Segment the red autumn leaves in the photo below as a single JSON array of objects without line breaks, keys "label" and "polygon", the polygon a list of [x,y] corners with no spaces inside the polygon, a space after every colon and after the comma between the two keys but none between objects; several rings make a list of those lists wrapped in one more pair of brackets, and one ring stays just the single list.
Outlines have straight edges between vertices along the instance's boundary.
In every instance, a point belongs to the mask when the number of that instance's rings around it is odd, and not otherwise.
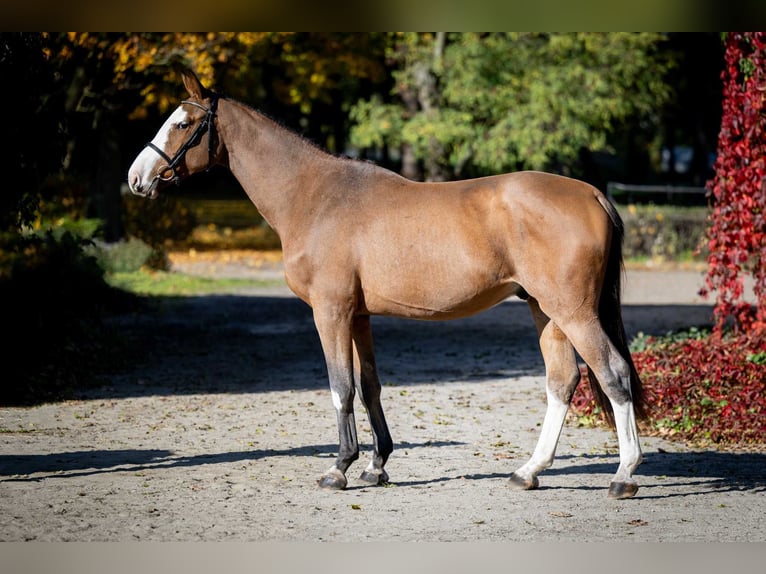
[{"label": "red autumn leaves", "polygon": [[[714,178],[709,184],[713,202],[708,231],[709,252],[705,292],[716,291],[715,312],[716,330],[720,332],[728,321],[733,319],[735,328],[745,331],[763,331],[766,327],[766,153],[766,32],[748,33],[729,33],[726,38],[725,67],[722,73],[723,91],[723,111]],[[750,273],[754,277],[757,303],[754,307],[743,299],[743,275]]]}]

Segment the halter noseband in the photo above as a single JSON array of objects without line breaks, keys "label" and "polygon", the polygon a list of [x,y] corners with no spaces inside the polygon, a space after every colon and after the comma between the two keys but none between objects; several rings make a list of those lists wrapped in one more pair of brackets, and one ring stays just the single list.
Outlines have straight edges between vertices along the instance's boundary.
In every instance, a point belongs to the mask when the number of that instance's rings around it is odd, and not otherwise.
[{"label": "halter noseband", "polygon": [[[145,145],[155,151],[168,165],[154,177],[163,181],[172,181],[178,186],[180,182],[180,176],[176,170],[178,165],[183,159],[189,150],[199,144],[203,132],[207,129],[208,137],[208,146],[209,164],[212,163],[213,149],[212,141],[213,139],[213,119],[215,119],[218,100],[218,96],[213,94],[209,109],[196,101],[184,100],[180,104],[187,104],[195,106],[206,112],[205,116],[186,141],[178,150],[172,158],[160,148],[150,142]],[[170,178],[161,176],[169,170],[174,174]],[[208,170],[212,165],[208,165]]]}]

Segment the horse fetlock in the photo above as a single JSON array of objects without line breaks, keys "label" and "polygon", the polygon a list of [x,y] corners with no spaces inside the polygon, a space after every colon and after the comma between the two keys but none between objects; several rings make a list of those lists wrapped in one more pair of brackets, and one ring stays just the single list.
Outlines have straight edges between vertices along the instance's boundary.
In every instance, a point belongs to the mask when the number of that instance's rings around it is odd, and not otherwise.
[{"label": "horse fetlock", "polygon": [[322,488],[334,490],[342,490],[346,488],[347,484],[347,480],[345,474],[335,466],[333,466],[323,475],[322,475],[318,481],[318,485]]}]

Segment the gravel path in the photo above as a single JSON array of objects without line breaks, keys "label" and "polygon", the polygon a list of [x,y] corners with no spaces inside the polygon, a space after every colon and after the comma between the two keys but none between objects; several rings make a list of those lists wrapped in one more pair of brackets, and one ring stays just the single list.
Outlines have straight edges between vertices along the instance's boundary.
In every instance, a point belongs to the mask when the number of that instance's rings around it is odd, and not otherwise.
[{"label": "gravel path", "polygon": [[[308,307],[290,295],[282,284],[238,293],[164,301],[161,313],[120,318],[114,324],[150,347],[141,362],[105,377],[103,386],[70,401],[27,408],[0,408],[0,541],[562,541],[763,541],[766,530],[766,454],[693,449],[658,438],[642,438],[645,460],[638,472],[639,494],[629,501],[609,501],[605,492],[618,460],[615,435],[607,430],[580,428],[571,420],[563,431],[555,465],[540,476],[540,490],[520,493],[507,487],[508,474],[524,462],[534,448],[545,407],[542,365],[529,312],[523,303],[508,301],[479,316],[453,322],[426,323],[380,318],[373,322],[386,411],[396,448],[387,466],[392,482],[387,488],[368,488],[352,480],[344,493],[318,490],[314,481],[333,461],[338,436],[321,354]],[[630,271],[627,280],[624,315],[629,334],[654,333],[710,322],[710,306],[697,299],[701,273]],[[259,277],[279,275],[278,261],[248,266],[229,261],[230,269],[176,261],[176,269],[192,273]],[[348,474],[355,477],[365,466],[370,441],[368,424],[359,406],[357,422],[364,453]]]}]

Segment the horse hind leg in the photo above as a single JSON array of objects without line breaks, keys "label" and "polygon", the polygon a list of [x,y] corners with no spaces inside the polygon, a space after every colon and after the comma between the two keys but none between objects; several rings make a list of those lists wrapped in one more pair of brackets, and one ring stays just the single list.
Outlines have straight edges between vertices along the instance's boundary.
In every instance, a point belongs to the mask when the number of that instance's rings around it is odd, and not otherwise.
[{"label": "horse hind leg", "polygon": [[558,326],[541,311],[536,300],[530,298],[528,302],[538,331],[540,346],[546,368],[546,385],[547,407],[539,439],[531,458],[510,476],[510,482],[513,487],[526,490],[538,488],[539,484],[537,476],[540,472],[552,465],[560,434],[572,396],[580,378],[573,346]]},{"label": "horse hind leg", "polygon": [[389,478],[384,468],[385,463],[393,450],[393,445],[380,400],[381,387],[378,376],[376,367],[370,320],[370,316],[356,316],[353,322],[353,340],[354,344],[355,380],[360,397],[366,410],[372,431],[373,443],[373,451],[370,463],[360,476],[360,480],[368,484],[379,485],[387,483]]},{"label": "horse hind leg", "polygon": [[639,442],[636,418],[631,391],[631,369],[629,364],[617,349],[601,326],[600,320],[595,319],[566,326],[565,329],[578,352],[590,368],[608,399],[614,414],[614,424],[618,439],[620,463],[617,471],[609,487],[609,497],[617,499],[633,497],[639,488],[632,475],[643,460]]}]

